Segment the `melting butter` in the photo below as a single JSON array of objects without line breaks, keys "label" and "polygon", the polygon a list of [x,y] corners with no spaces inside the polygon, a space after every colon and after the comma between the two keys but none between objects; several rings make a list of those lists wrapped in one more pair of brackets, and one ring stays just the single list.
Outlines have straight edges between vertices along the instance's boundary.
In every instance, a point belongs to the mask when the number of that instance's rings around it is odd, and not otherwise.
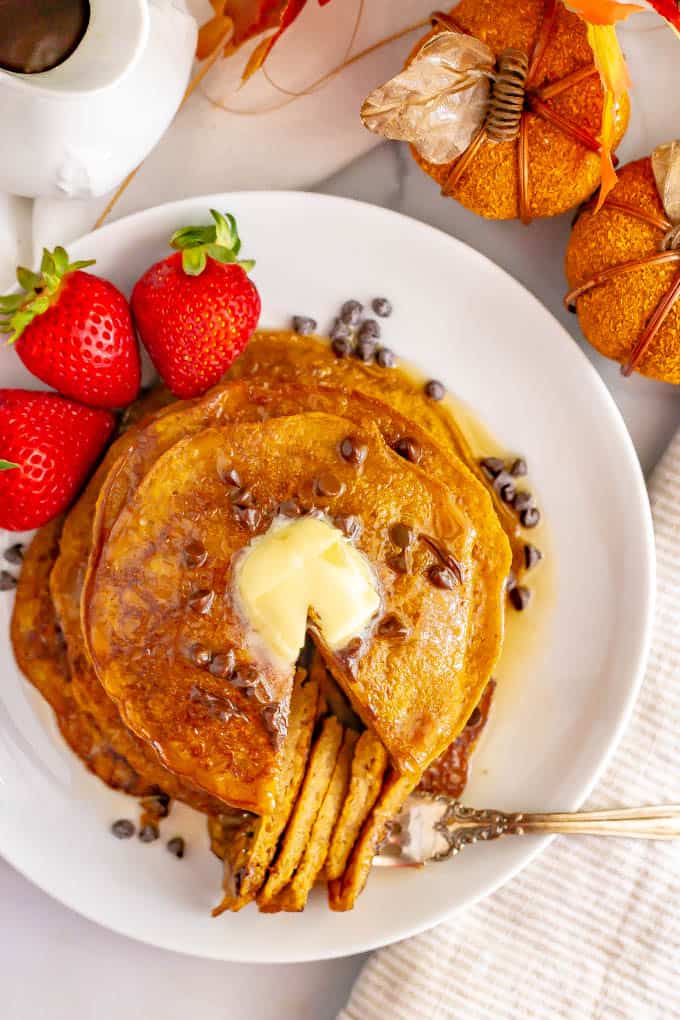
[{"label": "melting butter", "polygon": [[331,649],[340,649],[364,631],[380,606],[378,581],[366,559],[336,527],[323,517],[304,516],[296,519],[276,518],[266,533],[254,539],[241,555],[235,569],[235,583],[238,605],[246,621],[259,638],[270,656],[289,665],[294,664],[305,641],[308,617],[311,611],[326,642]]}]

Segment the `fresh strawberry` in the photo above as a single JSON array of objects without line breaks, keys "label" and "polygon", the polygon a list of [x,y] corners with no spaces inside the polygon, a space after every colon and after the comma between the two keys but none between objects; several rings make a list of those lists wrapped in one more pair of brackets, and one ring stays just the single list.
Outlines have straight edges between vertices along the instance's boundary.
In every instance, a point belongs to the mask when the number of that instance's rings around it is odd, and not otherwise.
[{"label": "fresh strawberry", "polygon": [[40,526],[53,518],[71,503],[102,451],[114,428],[115,420],[110,412],[86,407],[52,393],[0,388],[0,527],[13,531],[27,530]]},{"label": "fresh strawberry", "polygon": [[134,286],[131,303],[133,314],[140,337],[165,384],[177,397],[186,398],[200,395],[217,382],[245,347],[257,324],[261,307],[259,293],[247,275],[255,262],[237,260],[241,245],[234,216],[211,210],[214,226],[185,228],[174,234],[169,244],[178,251],[150,267]]},{"label": "fresh strawberry", "polygon": [[136,398],[140,384],[140,358],[127,301],[121,292],[109,282],[82,270],[94,261],[69,262],[66,251],[58,246],[53,252],[44,251],[39,274],[21,267],[17,271],[17,278],[24,292],[0,298],[0,332],[10,332],[9,344],[16,342],[16,350],[24,364],[37,378],[66,395],[89,405],[101,407],[121,407]]}]

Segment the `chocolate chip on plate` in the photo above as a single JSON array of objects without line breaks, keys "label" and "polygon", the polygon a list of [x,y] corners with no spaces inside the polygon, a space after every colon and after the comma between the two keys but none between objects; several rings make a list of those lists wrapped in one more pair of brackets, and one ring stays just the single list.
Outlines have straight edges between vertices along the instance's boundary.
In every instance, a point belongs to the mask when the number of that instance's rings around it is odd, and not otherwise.
[{"label": "chocolate chip on plate", "polygon": [[348,337],[341,336],[339,337],[333,338],[331,346],[333,351],[337,357],[342,358],[349,357],[353,349],[353,345],[351,339]]},{"label": "chocolate chip on plate", "polygon": [[512,604],[516,610],[521,611],[525,610],[529,605],[531,598],[531,590],[525,586],[518,585],[513,587],[509,593],[509,597]]},{"label": "chocolate chip on plate", "polygon": [[515,459],[511,465],[510,472],[513,476],[518,477],[526,476],[528,471],[526,460],[520,457]]},{"label": "chocolate chip on plate", "polygon": [[517,584],[517,578],[515,572],[511,567],[507,576],[505,586],[508,592],[515,588]]},{"label": "chocolate chip on plate", "polygon": [[5,570],[0,570],[0,592],[14,589],[17,584],[17,579],[12,574]]},{"label": "chocolate chip on plate", "polygon": [[391,302],[386,297],[377,297],[373,299],[372,304],[373,311],[380,317],[389,317],[393,310]]},{"label": "chocolate chip on plate", "polygon": [[310,317],[297,315],[292,317],[292,323],[294,332],[300,335],[309,335],[314,333],[317,328],[317,321]]},{"label": "chocolate chip on plate", "polygon": [[480,460],[480,465],[485,472],[489,477],[494,478],[505,469],[504,461],[500,458],[496,457],[487,457]]},{"label": "chocolate chip on plate", "polygon": [[524,549],[525,568],[528,570],[532,569],[542,558],[542,553],[540,549],[531,544],[525,544]]},{"label": "chocolate chip on plate", "polygon": [[135,826],[133,822],[128,819],[120,819],[111,824],[111,831],[114,836],[119,839],[127,839],[132,837],[135,832]]},{"label": "chocolate chip on plate", "polygon": [[371,339],[378,339],[381,334],[380,324],[374,319],[366,319],[359,328],[357,336],[359,341]]},{"label": "chocolate chip on plate", "polygon": [[508,503],[513,503],[515,496],[515,485],[513,477],[506,471],[502,470],[494,480],[493,485],[503,502]]},{"label": "chocolate chip on plate", "polygon": [[341,309],[340,318],[342,322],[349,326],[356,326],[359,322],[363,309],[363,305],[357,300],[351,299],[344,302]]},{"label": "chocolate chip on plate", "polygon": [[148,823],[141,828],[138,834],[139,840],[144,843],[149,843],[153,842],[159,838],[159,830],[158,826],[152,823]]},{"label": "chocolate chip on plate", "polygon": [[345,339],[349,339],[351,335],[351,331],[349,326],[339,318],[337,318],[334,323],[330,333],[331,340]]},{"label": "chocolate chip on plate", "polygon": [[360,338],[356,345],[354,352],[354,356],[359,360],[365,363],[372,361],[376,351],[376,341],[372,338]]},{"label": "chocolate chip on plate", "polygon": [[422,456],[422,451],[420,446],[417,441],[408,436],[399,438],[395,443],[393,449],[398,455],[413,463],[419,463]]},{"label": "chocolate chip on plate", "polygon": [[4,553],[4,559],[9,563],[15,565],[19,565],[22,563],[24,556],[24,546],[20,543],[16,543],[8,548]]},{"label": "chocolate chip on plate", "polygon": [[178,859],[183,859],[185,852],[185,840],[180,835],[172,838],[167,842],[166,847],[169,852]]},{"label": "chocolate chip on plate", "polygon": [[541,517],[539,509],[534,506],[529,506],[520,513],[520,521],[523,527],[528,528],[534,528],[539,524]]},{"label": "chocolate chip on plate", "polygon": [[533,497],[531,493],[525,490],[517,490],[513,502],[515,509],[518,513],[521,513],[527,509],[533,507],[534,503]]},{"label": "chocolate chip on plate", "polygon": [[424,389],[426,396],[434,401],[441,401],[444,397],[446,393],[446,387],[438,380],[433,379],[428,381],[425,385]]},{"label": "chocolate chip on plate", "polygon": [[386,368],[394,367],[396,361],[396,357],[393,351],[389,348],[383,347],[378,350],[375,356],[376,363],[381,367]]},{"label": "chocolate chip on plate", "polygon": [[348,463],[358,467],[362,465],[366,458],[368,450],[366,445],[356,441],[352,436],[347,436],[340,442],[340,453],[343,459]]}]

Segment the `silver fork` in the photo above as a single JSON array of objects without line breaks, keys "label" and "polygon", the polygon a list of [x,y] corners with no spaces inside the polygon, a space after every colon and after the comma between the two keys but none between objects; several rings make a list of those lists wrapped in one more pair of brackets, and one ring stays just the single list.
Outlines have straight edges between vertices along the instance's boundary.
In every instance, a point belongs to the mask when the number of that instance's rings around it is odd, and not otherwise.
[{"label": "silver fork", "polygon": [[568,834],[597,835],[658,840],[680,838],[680,804],[674,804],[593,811],[550,813],[508,813],[495,810],[470,808],[447,796],[414,795],[409,797],[399,816],[390,823],[386,837],[374,861],[375,866],[420,866],[426,863],[441,861],[456,855],[467,845],[493,840],[507,835],[544,834]]}]

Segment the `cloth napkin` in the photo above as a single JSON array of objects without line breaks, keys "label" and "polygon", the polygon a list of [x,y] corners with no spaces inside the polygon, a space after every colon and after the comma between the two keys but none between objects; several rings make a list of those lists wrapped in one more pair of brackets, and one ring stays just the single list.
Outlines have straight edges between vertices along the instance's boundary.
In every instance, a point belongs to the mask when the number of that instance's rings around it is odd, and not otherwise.
[{"label": "cloth napkin", "polygon": [[[680,843],[560,836],[519,877],[487,899],[427,933],[376,952],[366,964],[338,1020],[487,1020],[669,1020],[680,1017]],[[644,682],[632,719],[610,766],[586,806],[600,808],[680,801],[680,431],[651,477],[650,492],[657,545],[657,604],[652,649]]]}]

